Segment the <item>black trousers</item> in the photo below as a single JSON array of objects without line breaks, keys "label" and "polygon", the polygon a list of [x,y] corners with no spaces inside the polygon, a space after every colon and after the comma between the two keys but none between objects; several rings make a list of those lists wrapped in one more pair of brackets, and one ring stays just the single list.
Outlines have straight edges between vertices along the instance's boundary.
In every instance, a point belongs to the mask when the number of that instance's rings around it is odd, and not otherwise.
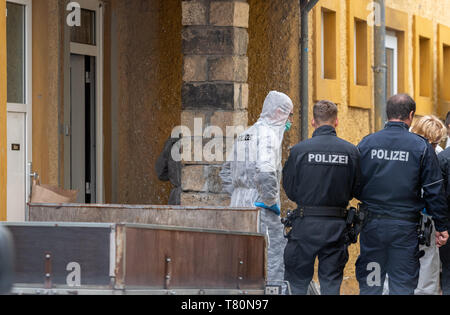
[{"label": "black trousers", "polygon": [[401,220],[385,219],[374,219],[368,221],[361,232],[360,239],[360,255],[356,263],[356,274],[360,289],[360,295],[382,295],[386,272],[389,277],[389,295],[413,295],[418,284],[420,264],[419,259],[419,246],[417,234],[417,224]]},{"label": "black trousers", "polygon": [[306,295],[310,283],[313,277],[316,258],[319,260],[319,266],[318,273],[321,291],[321,295],[339,295],[343,277],[343,273],[345,266],[348,261],[348,248],[344,240],[344,236],[346,225],[344,219],[327,217],[305,217],[303,218],[297,218],[294,222],[290,237],[286,246],[284,255],[285,267],[285,280],[290,282],[292,293],[296,295]]}]

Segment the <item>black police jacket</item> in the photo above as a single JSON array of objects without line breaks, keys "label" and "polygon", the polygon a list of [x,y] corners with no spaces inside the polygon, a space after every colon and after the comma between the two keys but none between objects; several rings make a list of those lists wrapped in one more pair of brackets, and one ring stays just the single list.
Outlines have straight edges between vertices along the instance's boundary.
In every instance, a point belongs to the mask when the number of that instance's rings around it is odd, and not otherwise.
[{"label": "black police jacket", "polygon": [[400,218],[416,218],[425,207],[428,214],[432,216],[435,222],[436,230],[445,232],[447,221],[447,207],[443,191],[443,180],[436,154],[430,143],[424,138],[413,133],[409,132],[409,126],[402,122],[387,122],[385,129],[364,138],[358,146],[361,156],[361,168],[362,174],[361,191],[358,198],[366,204],[371,212]]},{"label": "black police jacket", "polygon": [[448,210],[450,213],[450,148],[447,148],[447,149],[439,154],[438,157],[440,164],[444,181],[444,187],[445,187]]},{"label": "black police jacket", "polygon": [[289,199],[297,203],[298,206],[306,206],[315,207],[319,206],[330,207],[339,207],[346,208],[359,186],[360,170],[359,160],[360,156],[356,146],[348,142],[337,137],[335,129],[331,126],[322,126],[315,131],[312,138],[299,143],[291,149],[290,156],[283,169],[283,186]]}]

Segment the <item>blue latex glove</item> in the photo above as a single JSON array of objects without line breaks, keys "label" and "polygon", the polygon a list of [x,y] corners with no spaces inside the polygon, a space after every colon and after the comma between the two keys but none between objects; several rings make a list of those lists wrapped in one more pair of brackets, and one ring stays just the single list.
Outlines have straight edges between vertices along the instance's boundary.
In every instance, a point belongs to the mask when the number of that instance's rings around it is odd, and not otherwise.
[{"label": "blue latex glove", "polygon": [[279,204],[276,204],[270,207],[261,202],[256,202],[255,205],[256,207],[263,208],[269,210],[273,212],[279,216],[281,215],[281,211],[278,205]]}]

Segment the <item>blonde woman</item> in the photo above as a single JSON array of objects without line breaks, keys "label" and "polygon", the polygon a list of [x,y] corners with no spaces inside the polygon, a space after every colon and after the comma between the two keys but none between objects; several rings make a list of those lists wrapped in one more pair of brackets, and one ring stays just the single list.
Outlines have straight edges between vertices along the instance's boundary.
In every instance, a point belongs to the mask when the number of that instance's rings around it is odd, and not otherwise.
[{"label": "blonde woman", "polygon": [[[415,291],[415,295],[435,295],[439,293],[439,279],[440,267],[439,250],[435,243],[436,242],[431,242],[431,246],[427,247],[423,245],[420,245],[420,251],[424,252],[424,256],[420,260],[420,269],[418,286]],[[431,144],[438,154],[440,147],[438,146],[447,136],[447,130],[443,122],[436,116],[429,115],[421,118],[414,124],[411,130],[414,133],[426,138]],[[432,222],[431,218],[427,215],[425,210],[423,214],[425,223],[428,219]],[[435,231],[433,226],[433,235]]]},{"label": "blonde woman", "polygon": [[411,131],[423,137],[427,138],[430,143],[431,143],[435,150],[440,151],[441,148],[438,145],[446,139],[447,135],[447,129],[444,123],[437,117],[432,115],[428,115],[421,118],[414,123]]}]

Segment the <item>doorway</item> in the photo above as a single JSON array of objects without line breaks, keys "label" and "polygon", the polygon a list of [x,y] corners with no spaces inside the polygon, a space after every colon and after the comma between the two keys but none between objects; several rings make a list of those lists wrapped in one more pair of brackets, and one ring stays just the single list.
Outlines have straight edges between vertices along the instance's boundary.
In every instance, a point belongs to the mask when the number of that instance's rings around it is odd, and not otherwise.
[{"label": "doorway", "polygon": [[30,193],[31,181],[30,177],[32,157],[32,126],[31,59],[31,42],[32,38],[31,27],[31,0],[12,0],[6,2],[7,16],[7,221],[26,221],[26,207]]},{"label": "doorway", "polygon": [[96,203],[96,139],[95,135],[96,125],[96,112],[95,62],[95,58],[90,56],[71,54],[70,79],[70,115],[71,119],[70,130],[70,152],[71,156],[70,175],[70,188],[78,191],[77,203]]},{"label": "doorway", "polygon": [[66,23],[65,30],[65,80],[64,131],[64,188],[78,191],[77,203],[103,203],[103,192],[103,83],[103,9],[101,1],[91,0],[76,1],[80,6],[80,25],[71,26]]}]

